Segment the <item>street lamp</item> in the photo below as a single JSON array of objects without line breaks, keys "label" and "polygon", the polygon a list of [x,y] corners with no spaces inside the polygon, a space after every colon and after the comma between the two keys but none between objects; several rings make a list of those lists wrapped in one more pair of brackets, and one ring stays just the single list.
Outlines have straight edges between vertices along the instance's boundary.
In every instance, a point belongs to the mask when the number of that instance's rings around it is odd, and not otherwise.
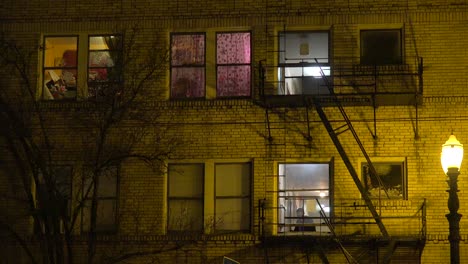
[{"label": "street lamp", "polygon": [[458,213],[459,205],[457,181],[461,164],[463,157],[463,146],[456,138],[453,134],[452,134],[443,146],[442,144],[441,161],[442,167],[449,179],[447,180],[449,187],[448,194],[449,192],[448,204],[449,214],[445,214],[449,224],[449,231],[450,253],[451,263],[460,263],[459,250],[460,233],[459,232],[459,223],[462,215]]}]

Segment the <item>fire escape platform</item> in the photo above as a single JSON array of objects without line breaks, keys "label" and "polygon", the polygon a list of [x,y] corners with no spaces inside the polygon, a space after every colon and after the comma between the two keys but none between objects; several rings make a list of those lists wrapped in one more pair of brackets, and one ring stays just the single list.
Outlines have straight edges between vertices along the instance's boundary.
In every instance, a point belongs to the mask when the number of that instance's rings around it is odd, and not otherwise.
[{"label": "fire escape platform", "polygon": [[293,234],[265,235],[263,238],[263,242],[270,245],[302,245],[310,243],[319,243],[322,245],[334,245],[338,241],[345,246],[358,246],[364,244],[371,244],[375,246],[382,247],[389,245],[392,241],[403,247],[424,247],[426,241],[424,237],[418,236],[390,236],[387,238],[381,236],[369,235],[344,235],[342,236],[338,235],[335,237],[331,234],[317,233],[313,232],[307,233],[305,232],[300,234]]},{"label": "fire escape platform", "polygon": [[421,97],[417,96],[413,93],[368,93],[366,94],[363,93],[359,94],[346,94],[324,95],[264,95],[259,100],[255,100],[255,103],[266,108],[276,108],[287,107],[291,108],[310,107],[316,106],[314,102],[320,102],[321,106],[325,107],[330,106],[336,106],[336,101],[337,99],[342,106],[370,106],[374,107],[385,106],[403,106],[421,104]]}]

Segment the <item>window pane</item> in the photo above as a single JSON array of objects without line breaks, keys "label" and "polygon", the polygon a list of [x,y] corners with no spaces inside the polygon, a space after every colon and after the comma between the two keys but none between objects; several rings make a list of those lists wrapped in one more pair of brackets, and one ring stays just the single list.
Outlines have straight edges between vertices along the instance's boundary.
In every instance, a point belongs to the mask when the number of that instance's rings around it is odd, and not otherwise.
[{"label": "window pane", "polygon": [[[115,231],[116,227],[117,205],[115,199],[108,199],[104,200],[98,200],[96,215],[96,232],[104,232]],[[86,200],[83,207],[82,212],[82,230],[86,232],[90,230],[91,205],[91,200]]]},{"label": "window pane", "polygon": [[401,42],[400,37],[400,30],[365,30],[361,32],[361,64],[375,64],[379,65],[390,64],[398,64],[402,62]]},{"label": "window pane", "polygon": [[328,36],[328,32],[282,32],[279,36],[279,47],[281,52],[279,54],[279,63],[314,62],[316,58],[319,63],[328,63],[329,51]]},{"label": "window pane", "polygon": [[73,37],[45,37],[45,46],[44,67],[77,67],[77,45],[78,37]]},{"label": "window pane", "polygon": [[248,198],[239,199],[235,198],[229,199],[223,198],[225,199],[216,199],[216,220],[215,224],[217,230],[248,230],[250,227],[250,199]]},{"label": "window pane", "polygon": [[250,96],[251,82],[251,68],[250,64],[251,60],[251,55],[250,32],[243,32],[241,33],[220,33],[216,35],[217,39],[217,56],[216,60],[217,64],[217,97],[230,96]]},{"label": "window pane", "polygon": [[173,68],[171,75],[171,96],[174,98],[198,98],[204,96],[205,76],[205,67],[193,67],[187,68]]},{"label": "window pane", "polygon": [[292,189],[329,189],[329,164],[285,164],[285,189],[291,190]]},{"label": "window pane", "polygon": [[63,198],[69,199],[71,198],[72,184],[71,186],[72,174],[72,167],[70,166],[58,166],[53,168],[55,177],[56,187],[59,193],[65,197]]},{"label": "window pane", "polygon": [[115,230],[116,226],[116,212],[117,208],[115,199],[110,199],[112,200],[99,200],[98,203],[97,211],[96,228],[97,230],[102,232]]},{"label": "window pane", "polygon": [[180,34],[180,35],[171,35],[171,98],[195,98],[204,97],[205,93],[205,34]]},{"label": "window pane", "polygon": [[250,196],[250,180],[251,168],[249,163],[244,164],[217,164],[215,168],[216,182],[216,196]]},{"label": "window pane", "polygon": [[[292,225],[290,226],[280,226],[279,229],[282,232],[297,231],[293,225],[297,222],[298,215],[308,217],[313,217],[307,219],[307,223],[316,223],[315,217],[320,217],[320,208],[317,202],[318,199],[326,215],[329,215],[330,210],[329,169],[329,164],[315,164],[317,163],[301,164],[280,164],[278,169],[281,176],[278,180],[278,189],[283,191],[279,193],[278,203],[280,210],[278,210],[278,222]],[[314,231],[314,227],[308,227],[307,230]],[[304,231],[307,229],[304,226]]]},{"label": "window pane", "polygon": [[251,53],[250,32],[245,32],[243,33],[225,33],[217,34],[217,64],[246,64],[250,63],[251,57]]},{"label": "window pane", "polygon": [[122,37],[119,35],[109,35],[107,36],[91,36],[89,39],[89,49],[92,50],[114,50],[116,49],[121,50],[122,48]]},{"label": "window pane", "polygon": [[114,66],[114,62],[110,55],[109,51],[90,51],[89,54],[88,63],[90,67],[112,67]]},{"label": "window pane", "polygon": [[91,201],[87,200],[84,203],[82,210],[82,231],[89,231],[90,227],[90,223],[91,207]]},{"label": "window pane", "polygon": [[218,66],[217,71],[217,95],[222,97],[223,96],[250,96],[251,80],[251,69],[250,65],[248,66]]},{"label": "window pane", "polygon": [[168,181],[169,189],[168,193],[169,197],[203,197],[204,171],[203,164],[170,164],[168,174]]},{"label": "window pane", "polygon": [[[387,162],[374,162],[372,163],[390,198],[405,198],[405,188],[404,186],[405,182],[404,163],[402,162],[395,163]],[[371,174],[369,166],[366,162],[362,166],[363,178],[365,185],[366,190],[368,191],[371,197],[382,197],[386,198],[386,194],[379,183],[377,178]]]},{"label": "window pane", "polygon": [[188,34],[184,35],[172,35],[171,46],[171,62],[172,66],[195,65],[204,65],[205,61],[205,39],[203,34]]},{"label": "window pane", "polygon": [[98,192],[98,196],[101,197],[116,197],[117,195],[117,181],[118,169],[115,167],[111,167],[102,172],[100,179]]},{"label": "window pane", "polygon": [[170,200],[168,204],[168,229],[173,231],[190,230],[194,231],[202,229],[203,225],[203,201],[199,199],[195,200]]},{"label": "window pane", "polygon": [[121,83],[123,79],[122,64],[122,37],[118,35],[105,35],[101,36],[90,36],[89,39],[88,66],[88,97],[94,99],[106,98],[107,97],[112,98],[121,94],[122,88]]}]

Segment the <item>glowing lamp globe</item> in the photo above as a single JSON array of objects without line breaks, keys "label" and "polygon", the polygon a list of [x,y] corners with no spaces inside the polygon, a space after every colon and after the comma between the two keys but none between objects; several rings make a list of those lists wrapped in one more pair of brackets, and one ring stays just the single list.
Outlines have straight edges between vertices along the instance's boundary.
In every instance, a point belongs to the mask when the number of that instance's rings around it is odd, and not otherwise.
[{"label": "glowing lamp globe", "polygon": [[455,168],[460,169],[463,157],[463,146],[456,138],[453,134],[452,134],[446,142],[442,145],[441,160],[442,167],[445,173],[447,173],[448,169],[451,168]]}]

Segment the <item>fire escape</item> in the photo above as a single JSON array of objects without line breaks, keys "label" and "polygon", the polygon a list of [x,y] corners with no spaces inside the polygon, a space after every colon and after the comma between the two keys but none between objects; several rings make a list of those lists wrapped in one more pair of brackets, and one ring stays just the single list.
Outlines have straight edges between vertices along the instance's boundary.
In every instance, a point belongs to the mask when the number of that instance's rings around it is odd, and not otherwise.
[{"label": "fire escape", "polygon": [[[254,101],[265,110],[266,141],[268,146],[278,144],[272,132],[275,128],[271,120],[273,115],[281,115],[285,109],[302,109],[305,115],[304,139],[309,142],[313,140],[310,124],[310,111],[315,110],[361,195],[362,203],[334,204],[335,213],[329,217],[320,205],[321,224],[327,227],[327,232],[318,236],[305,233],[286,236],[282,234],[266,231],[269,224],[275,226],[274,230],[279,230],[280,223],[268,222],[266,215],[276,215],[281,208],[269,206],[262,199],[258,205],[260,235],[265,243],[274,243],[310,242],[324,263],[328,263],[327,254],[332,250],[340,250],[349,263],[362,263],[356,253],[352,254],[347,248],[362,245],[372,245],[378,248],[376,255],[379,263],[390,263],[399,250],[410,248],[412,253],[421,254],[425,241],[426,230],[425,221],[425,200],[407,209],[407,215],[387,217],[382,215],[381,202],[371,198],[347,153],[339,136],[344,133],[350,133],[360,152],[360,157],[366,160],[370,174],[379,184],[384,193],[384,198],[389,198],[385,186],[379,176],[345,109],[347,107],[367,107],[373,114],[373,124],[372,137],[377,138],[377,108],[381,106],[414,106],[416,121],[415,137],[417,137],[417,128],[418,108],[423,87],[423,61],[421,57],[407,58],[400,63],[380,65],[360,62],[360,58],[345,57],[331,57],[326,59],[312,58],[287,64],[275,63],[274,57],[286,56],[283,49],[267,51],[267,60],[259,61],[259,93]],[[286,21],[287,9],[285,0],[278,0],[266,5],[265,47],[271,47],[273,42],[280,38],[273,28],[286,33]],[[302,85],[302,92],[288,91],[288,75],[284,73],[286,67],[303,73],[290,78]],[[397,220],[401,226],[410,221],[416,222],[415,234],[402,234],[394,231]],[[352,225],[374,225],[378,231],[365,235],[353,233]],[[345,213],[339,213],[358,206],[368,209],[368,214],[350,216]],[[313,74],[303,74],[307,70],[313,70]],[[314,89],[307,89],[307,85],[313,85]],[[330,111],[334,113],[332,123]],[[340,122],[336,121],[336,116],[340,116]],[[390,223],[388,227],[385,223]]]}]

